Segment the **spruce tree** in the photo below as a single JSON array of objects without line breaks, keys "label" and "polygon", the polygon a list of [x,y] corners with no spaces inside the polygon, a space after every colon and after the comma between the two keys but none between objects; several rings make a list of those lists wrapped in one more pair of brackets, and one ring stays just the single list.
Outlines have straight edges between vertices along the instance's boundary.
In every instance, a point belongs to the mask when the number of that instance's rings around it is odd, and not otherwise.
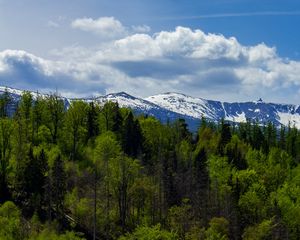
[{"label": "spruce tree", "polygon": [[66,175],[63,162],[60,155],[59,155],[55,158],[51,171],[51,184],[52,198],[51,196],[53,206],[55,210],[58,217],[59,218],[61,218],[64,210],[63,208],[64,206],[64,198],[66,191]]}]

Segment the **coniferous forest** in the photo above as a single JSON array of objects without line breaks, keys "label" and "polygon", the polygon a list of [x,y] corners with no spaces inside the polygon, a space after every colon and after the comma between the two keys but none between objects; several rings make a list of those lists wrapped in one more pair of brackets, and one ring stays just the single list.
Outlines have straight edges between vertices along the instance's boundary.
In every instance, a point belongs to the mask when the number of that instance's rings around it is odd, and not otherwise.
[{"label": "coniferous forest", "polygon": [[54,95],[34,98],[28,91],[24,93],[13,116],[9,116],[10,96],[6,92],[0,96],[0,240],[25,239],[35,240],[50,239],[114,239],[127,240],[142,239],[147,240],[158,239],[214,240],[239,239],[247,240],[266,239],[290,239],[295,240],[300,238],[300,132],[292,126],[277,128],[270,123],[262,126],[250,120],[245,123],[235,124],[222,120],[217,124],[209,122],[204,119],[199,120],[199,130],[195,133],[189,132],[187,125],[183,119],[164,124],[150,116],[136,116],[128,109],[120,108],[117,103],[109,102],[102,107],[93,102],[73,101],[67,110],[60,96]]}]

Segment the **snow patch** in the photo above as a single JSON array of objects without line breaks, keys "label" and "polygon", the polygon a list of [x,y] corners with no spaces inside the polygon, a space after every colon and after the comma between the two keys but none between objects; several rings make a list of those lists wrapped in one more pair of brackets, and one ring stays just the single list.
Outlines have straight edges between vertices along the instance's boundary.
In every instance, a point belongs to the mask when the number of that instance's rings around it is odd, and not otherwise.
[{"label": "snow patch", "polygon": [[300,129],[300,114],[297,113],[293,114],[281,112],[278,112],[279,122],[287,127],[290,122],[291,126],[295,126],[296,128]]},{"label": "snow patch", "polygon": [[244,112],[241,113],[236,115],[228,116],[224,119],[230,121],[235,122],[240,122],[238,123],[242,122],[246,122],[246,116]]},{"label": "snow patch", "polygon": [[211,110],[207,108],[207,101],[203,99],[199,98],[194,98],[183,94],[175,93],[163,93],[165,94],[161,94],[145,98],[145,100],[153,103],[169,110],[183,115],[190,116],[196,118],[200,118],[203,116],[207,117],[209,114],[209,116],[213,114]]}]

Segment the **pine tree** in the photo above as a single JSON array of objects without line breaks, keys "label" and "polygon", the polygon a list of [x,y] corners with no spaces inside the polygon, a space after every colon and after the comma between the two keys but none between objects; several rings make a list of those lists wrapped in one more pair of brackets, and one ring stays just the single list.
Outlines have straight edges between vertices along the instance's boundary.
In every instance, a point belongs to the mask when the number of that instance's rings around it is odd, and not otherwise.
[{"label": "pine tree", "polygon": [[28,151],[27,155],[18,166],[16,176],[16,192],[18,201],[24,206],[26,210],[26,214],[31,215],[36,211],[40,212],[42,205],[42,201],[44,197],[44,187],[46,179],[46,172],[48,168],[48,165],[45,153],[43,149],[40,152],[38,156],[34,155],[32,146]]},{"label": "pine tree", "polygon": [[58,217],[59,218],[61,218],[64,211],[64,198],[66,191],[66,175],[63,162],[60,155],[59,155],[55,158],[51,172],[51,182],[52,198],[51,196],[53,206],[55,210]]},{"label": "pine tree", "polygon": [[98,108],[96,107],[95,106],[94,102],[90,102],[89,105],[87,112],[87,131],[88,131],[87,135],[87,139],[91,139],[94,138],[100,134],[98,133],[100,133],[98,120],[99,116]]},{"label": "pine tree", "polygon": [[226,144],[230,142],[231,138],[231,133],[230,124],[224,122],[224,119],[221,120],[220,133],[220,139],[218,145],[219,154],[222,155],[224,154],[224,148],[226,145]]},{"label": "pine tree", "polygon": [[130,111],[126,117],[125,117],[122,129],[122,146],[125,153],[129,156],[133,157],[137,157],[138,154],[141,150],[142,146],[141,146],[143,141],[139,123],[138,120],[134,120],[134,118],[132,112]]},{"label": "pine tree", "polygon": [[194,181],[193,196],[191,200],[193,201],[196,207],[196,211],[195,211],[198,218],[200,218],[207,219],[208,215],[207,209],[208,203],[209,178],[209,176],[207,164],[207,153],[204,147],[200,146],[195,150],[193,158],[193,179]]}]

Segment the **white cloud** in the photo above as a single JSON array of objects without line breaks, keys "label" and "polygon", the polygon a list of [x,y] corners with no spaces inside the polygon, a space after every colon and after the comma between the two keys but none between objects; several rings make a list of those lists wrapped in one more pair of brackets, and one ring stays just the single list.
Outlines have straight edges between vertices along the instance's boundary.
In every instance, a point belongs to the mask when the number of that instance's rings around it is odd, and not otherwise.
[{"label": "white cloud", "polygon": [[[44,92],[52,91],[58,89],[62,94],[67,95],[74,94],[80,96],[88,94],[99,94],[105,92],[105,82],[102,82],[100,86],[98,81],[101,77],[100,74],[94,75],[95,65],[90,63],[79,63],[68,61],[52,61],[43,59],[35,56],[24,51],[12,50],[6,50],[0,53],[0,66],[2,66],[0,73],[0,79],[1,85],[16,87],[22,89],[38,90]],[[100,66],[98,71],[102,72],[102,67]]]},{"label": "white cloud", "polygon": [[25,87],[37,89],[54,89],[58,87],[64,93],[74,94],[78,96],[90,96],[98,93],[124,91],[140,96],[146,96],[165,91],[173,91],[182,92],[196,96],[229,101],[255,99],[261,96],[268,101],[281,101],[298,103],[300,87],[300,62],[278,57],[275,47],[270,47],[262,43],[254,46],[243,46],[235,37],[227,38],[222,35],[205,33],[200,30],[192,30],[188,28],[178,27],[173,31],[162,31],[152,35],[144,33],[132,34],[125,30],[122,24],[113,18],[99,24],[97,20],[88,20],[75,24],[78,28],[84,28],[84,22],[92,23],[85,29],[90,29],[93,24],[100,26],[106,31],[114,24],[114,29],[127,34],[116,40],[107,41],[99,47],[87,48],[76,45],[65,49],[53,51],[57,60],[45,60],[24,52],[16,51],[8,51],[0,52],[0,80],[9,86]]},{"label": "white cloud", "polygon": [[102,18],[95,19],[95,20],[91,18],[82,18],[74,20],[71,24],[72,27],[78,29],[88,32],[91,32],[105,38],[116,38],[121,37],[127,35],[127,31],[120,21],[116,19],[113,17],[100,17]]},{"label": "white cloud", "polygon": [[73,20],[71,24],[72,28],[77,29],[84,31],[93,33],[103,38],[110,39],[115,39],[125,37],[131,34],[138,33],[147,33],[151,31],[151,28],[147,25],[140,25],[128,27],[124,26],[121,22],[113,17],[101,17],[97,19],[87,18],[80,18]]}]

